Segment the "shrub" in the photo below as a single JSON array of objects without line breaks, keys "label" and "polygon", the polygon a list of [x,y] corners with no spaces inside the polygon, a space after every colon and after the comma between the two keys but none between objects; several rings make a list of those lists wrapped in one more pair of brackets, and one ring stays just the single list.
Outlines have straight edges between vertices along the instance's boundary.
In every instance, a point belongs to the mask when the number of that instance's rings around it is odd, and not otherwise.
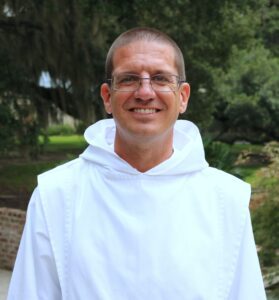
[{"label": "shrub", "polygon": [[0,153],[2,154],[6,154],[11,150],[15,148],[16,144],[16,138],[15,133],[17,126],[17,122],[12,113],[11,108],[7,105],[3,103],[0,103]]},{"label": "shrub", "polygon": [[265,199],[262,205],[259,206],[252,214],[252,219],[254,228],[255,238],[261,249],[259,254],[261,262],[264,267],[268,267],[279,264],[279,258],[278,254],[279,246],[279,234],[278,236],[279,228],[279,174],[278,143],[274,142],[267,144],[264,148],[265,152],[269,154],[272,162],[268,167],[263,168],[257,172],[257,177],[258,179],[256,183],[258,188],[265,191]]},{"label": "shrub", "polygon": [[88,126],[84,123],[83,122],[79,122],[76,126],[76,133],[80,135],[83,135],[84,133],[84,132]]},{"label": "shrub", "polygon": [[206,158],[210,165],[219,169],[221,169],[228,172],[233,172],[233,165],[236,158],[229,145],[221,142],[216,141],[212,141],[209,137],[204,140],[204,143]]},{"label": "shrub", "polygon": [[278,265],[279,261],[278,257],[277,252],[279,248],[279,238],[278,234],[279,230],[279,202],[272,198],[266,200],[263,204],[254,211],[252,215],[252,219],[255,237],[255,239],[261,248],[259,255],[261,263],[264,267],[268,267]]}]

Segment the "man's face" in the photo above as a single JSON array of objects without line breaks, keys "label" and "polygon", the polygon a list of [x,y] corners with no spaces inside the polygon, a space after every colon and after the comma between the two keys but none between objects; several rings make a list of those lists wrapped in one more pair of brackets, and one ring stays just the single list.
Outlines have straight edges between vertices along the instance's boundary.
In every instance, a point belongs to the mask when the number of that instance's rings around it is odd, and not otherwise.
[{"label": "man's face", "polygon": [[[116,125],[117,135],[127,141],[127,139],[138,141],[142,139],[150,140],[162,137],[164,139],[172,139],[173,126],[178,117],[179,113],[183,113],[186,109],[190,92],[190,88],[187,83],[183,83],[177,91],[161,92],[154,91],[151,86],[149,80],[142,80],[139,89],[132,92],[114,90],[107,84],[103,84],[101,88],[101,95],[103,99],[106,111],[113,114]],[[175,56],[173,48],[168,45],[156,42],[137,41],[131,43],[116,50],[113,59],[113,76],[127,73],[130,74],[135,74],[145,78],[149,78],[154,75],[164,73],[178,75],[177,69],[175,65]]]}]

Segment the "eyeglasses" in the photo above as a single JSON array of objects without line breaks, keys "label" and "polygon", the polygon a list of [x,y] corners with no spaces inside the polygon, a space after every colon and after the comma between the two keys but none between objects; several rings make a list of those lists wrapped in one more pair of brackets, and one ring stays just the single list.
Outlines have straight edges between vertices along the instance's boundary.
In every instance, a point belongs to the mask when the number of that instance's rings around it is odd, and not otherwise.
[{"label": "eyeglasses", "polygon": [[149,80],[150,83],[153,90],[159,92],[166,92],[177,91],[180,84],[185,80],[180,80],[179,76],[174,75],[170,74],[158,74],[154,75],[149,78],[143,78],[138,75],[134,74],[121,74],[112,76],[112,78],[108,80],[111,84],[113,90],[124,92],[132,92],[137,91],[140,87],[142,80]]}]

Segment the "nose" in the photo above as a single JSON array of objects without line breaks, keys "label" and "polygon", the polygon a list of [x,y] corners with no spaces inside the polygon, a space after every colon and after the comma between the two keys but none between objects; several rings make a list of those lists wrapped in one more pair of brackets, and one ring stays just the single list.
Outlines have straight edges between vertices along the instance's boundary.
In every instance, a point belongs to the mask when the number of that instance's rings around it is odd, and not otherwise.
[{"label": "nose", "polygon": [[135,91],[135,95],[137,99],[143,100],[146,101],[151,100],[155,97],[155,93],[151,85],[151,83],[150,78],[141,78],[139,88]]}]

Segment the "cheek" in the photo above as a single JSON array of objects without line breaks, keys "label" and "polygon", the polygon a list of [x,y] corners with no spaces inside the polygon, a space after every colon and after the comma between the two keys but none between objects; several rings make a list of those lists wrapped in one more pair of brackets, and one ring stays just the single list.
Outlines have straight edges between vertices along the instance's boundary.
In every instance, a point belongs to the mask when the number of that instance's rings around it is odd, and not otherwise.
[{"label": "cheek", "polygon": [[113,97],[110,102],[108,106],[108,108],[110,111],[110,113],[114,115],[115,116],[116,116],[122,113],[123,108],[123,104],[120,99]]},{"label": "cheek", "polygon": [[118,94],[114,95],[111,99],[111,107],[113,111],[117,111],[119,112],[128,110],[130,106],[132,101],[134,101],[130,94],[128,93],[121,93],[123,94]]}]

